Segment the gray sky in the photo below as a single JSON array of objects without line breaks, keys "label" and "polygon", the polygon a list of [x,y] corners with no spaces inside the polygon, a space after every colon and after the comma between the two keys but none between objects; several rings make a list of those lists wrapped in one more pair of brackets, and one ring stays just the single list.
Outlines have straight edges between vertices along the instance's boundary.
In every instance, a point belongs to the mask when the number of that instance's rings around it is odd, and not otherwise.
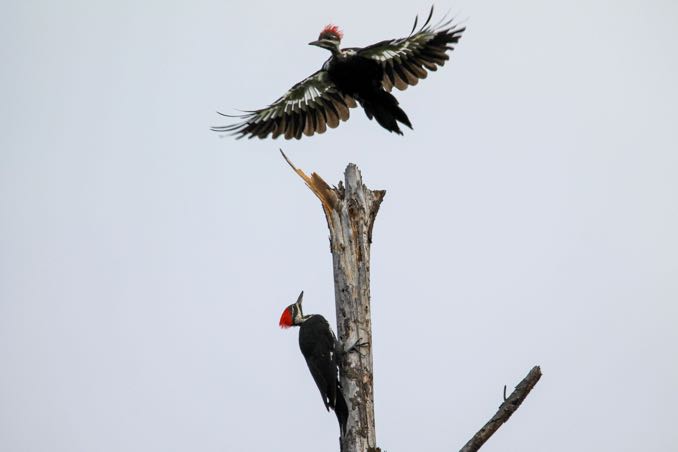
[{"label": "gray sky", "polygon": [[415,126],[402,137],[389,134],[358,110],[336,130],[300,142],[232,140],[207,130],[224,122],[215,112],[262,107],[323,64],[327,52],[307,45],[330,20],[343,28],[347,47],[408,34],[415,13],[425,14],[430,2],[270,2],[231,1],[6,2],[0,8],[0,125],[0,450],[10,452],[324,451],[338,448],[336,419],[326,413],[297,346],[297,331],[278,330],[279,313],[305,289],[305,308],[334,320],[333,287],[326,226],[319,203],[277,154],[281,146],[298,166],[336,184],[348,162],[358,163],[369,187],[389,190],[375,225],[372,260],[375,385],[378,443],[388,451],[456,451],[496,411],[504,384],[512,387],[537,363],[545,375],[516,416],[487,443],[485,451],[666,451],[678,448],[675,409],[678,404],[678,153],[678,4],[674,1],[461,1],[439,5],[466,20],[468,28],[450,63],[415,87],[396,95]]}]

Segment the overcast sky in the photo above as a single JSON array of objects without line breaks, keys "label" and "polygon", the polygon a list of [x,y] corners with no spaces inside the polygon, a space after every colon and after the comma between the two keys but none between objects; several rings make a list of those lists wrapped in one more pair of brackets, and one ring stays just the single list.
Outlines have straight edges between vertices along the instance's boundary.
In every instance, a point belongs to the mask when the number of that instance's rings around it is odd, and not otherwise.
[{"label": "overcast sky", "polygon": [[536,363],[542,366],[544,377],[514,417],[486,444],[484,451],[666,451],[678,448],[678,237],[678,2],[666,1],[458,1],[436,5],[455,14],[469,27],[449,63],[417,86],[396,94],[415,127],[402,137],[388,133],[357,109],[338,129],[299,142],[236,140],[209,131],[225,121],[214,112],[263,107],[323,64],[328,52],[307,45],[329,21],[342,27],[348,47],[408,34],[415,14],[428,12],[429,0],[405,2],[222,1],[7,1],[0,8],[0,448],[9,452],[116,452],[337,451],[337,420],[325,411],[296,343],[298,331],[277,328],[279,313],[305,289],[305,309],[334,321],[333,283],[327,231],[320,204],[279,156],[279,146],[301,168],[336,184],[348,162],[357,162],[369,187],[388,191],[375,225],[372,252],[372,301],[377,443],[388,451],[457,451],[498,408],[503,386],[514,387]]}]

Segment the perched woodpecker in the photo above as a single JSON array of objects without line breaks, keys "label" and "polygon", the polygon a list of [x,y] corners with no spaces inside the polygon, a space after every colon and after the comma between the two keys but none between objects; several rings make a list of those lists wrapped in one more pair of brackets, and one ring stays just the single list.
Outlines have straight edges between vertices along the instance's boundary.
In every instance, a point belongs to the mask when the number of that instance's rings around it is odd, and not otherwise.
[{"label": "perched woodpecker", "polygon": [[235,116],[223,115],[242,119],[238,123],[211,128],[215,131],[232,133],[238,137],[260,138],[284,136],[287,140],[326,132],[327,127],[334,128],[349,118],[349,109],[361,105],[369,119],[374,118],[386,130],[403,135],[398,123],[412,128],[410,121],[394,96],[390,92],[394,86],[401,91],[427,77],[427,70],[435,71],[449,59],[448,51],[452,51],[465,29],[444,19],[434,26],[430,24],[433,13],[433,7],[422,27],[417,30],[417,17],[409,35],[404,38],[387,40],[362,48],[339,48],[343,34],[336,25],[329,25],[324,28],[317,39],[308,44],[323,48],[331,52],[331,57],[325,62],[320,70],[295,85],[277,100],[267,107]]},{"label": "perched woodpecker", "polygon": [[338,376],[338,355],[341,351],[337,340],[327,320],[319,314],[303,315],[302,306],[303,290],[295,303],[289,306],[283,311],[279,322],[280,328],[288,328],[294,326],[299,326],[299,346],[314,380],[319,390],[325,406],[327,410],[333,409],[337,417],[342,435],[345,431],[348,414],[348,408],[342,392]]}]

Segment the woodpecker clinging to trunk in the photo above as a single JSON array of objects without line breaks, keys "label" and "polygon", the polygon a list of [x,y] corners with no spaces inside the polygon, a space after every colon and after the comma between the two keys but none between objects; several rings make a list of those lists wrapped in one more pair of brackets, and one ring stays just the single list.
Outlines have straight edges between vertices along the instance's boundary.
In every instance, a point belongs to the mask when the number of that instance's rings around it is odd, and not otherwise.
[{"label": "woodpecker clinging to trunk", "polygon": [[345,431],[348,414],[348,408],[342,392],[338,377],[338,355],[341,351],[339,344],[327,320],[319,314],[303,315],[302,306],[303,290],[295,303],[289,306],[283,311],[279,322],[280,328],[288,328],[292,326],[299,326],[299,346],[314,380],[320,392],[326,409],[333,409],[337,417],[342,435]]},{"label": "woodpecker clinging to trunk", "polygon": [[349,118],[349,109],[360,103],[369,119],[374,118],[384,129],[403,135],[398,123],[412,128],[410,121],[394,96],[390,92],[394,86],[400,90],[406,89],[408,85],[416,85],[419,79],[427,78],[427,70],[435,71],[449,59],[447,52],[453,50],[465,29],[443,20],[435,26],[430,24],[433,13],[433,6],[426,21],[417,31],[417,17],[409,37],[387,40],[362,48],[339,48],[343,35],[335,25],[329,25],[324,28],[317,39],[309,44],[329,50],[332,55],[323,65],[321,69],[295,85],[277,100],[267,107],[237,116],[241,122],[211,129],[218,132],[230,132],[241,138],[245,136],[262,138],[283,136],[288,139],[325,132],[327,127],[334,128]]}]

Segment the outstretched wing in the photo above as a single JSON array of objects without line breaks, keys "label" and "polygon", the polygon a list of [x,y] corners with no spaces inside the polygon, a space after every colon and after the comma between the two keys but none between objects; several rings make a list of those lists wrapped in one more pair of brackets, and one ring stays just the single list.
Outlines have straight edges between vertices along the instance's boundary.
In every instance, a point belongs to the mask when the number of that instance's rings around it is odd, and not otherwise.
[{"label": "outstretched wing", "polygon": [[359,55],[375,60],[381,63],[384,69],[384,76],[382,82],[383,88],[390,92],[394,86],[400,90],[405,90],[408,85],[416,85],[419,79],[424,79],[427,75],[427,70],[435,71],[449,59],[448,51],[454,50],[454,46],[459,40],[466,27],[451,25],[452,20],[445,21],[444,17],[436,26],[430,24],[433,13],[433,6],[427,19],[420,29],[415,32],[418,20],[417,16],[410,35],[404,38],[383,41],[364,48],[359,51]]},{"label": "outstretched wing", "polygon": [[211,128],[215,131],[232,133],[240,138],[245,136],[263,138],[270,136],[276,138],[281,135],[288,139],[300,139],[302,134],[310,136],[316,133],[324,133],[328,127],[333,128],[337,127],[340,121],[346,121],[349,117],[349,109],[357,106],[354,99],[339,92],[337,88],[330,80],[326,71],[320,70],[294,86],[268,107],[258,110],[245,112],[245,114],[237,116],[223,115],[242,119],[239,123]]}]

